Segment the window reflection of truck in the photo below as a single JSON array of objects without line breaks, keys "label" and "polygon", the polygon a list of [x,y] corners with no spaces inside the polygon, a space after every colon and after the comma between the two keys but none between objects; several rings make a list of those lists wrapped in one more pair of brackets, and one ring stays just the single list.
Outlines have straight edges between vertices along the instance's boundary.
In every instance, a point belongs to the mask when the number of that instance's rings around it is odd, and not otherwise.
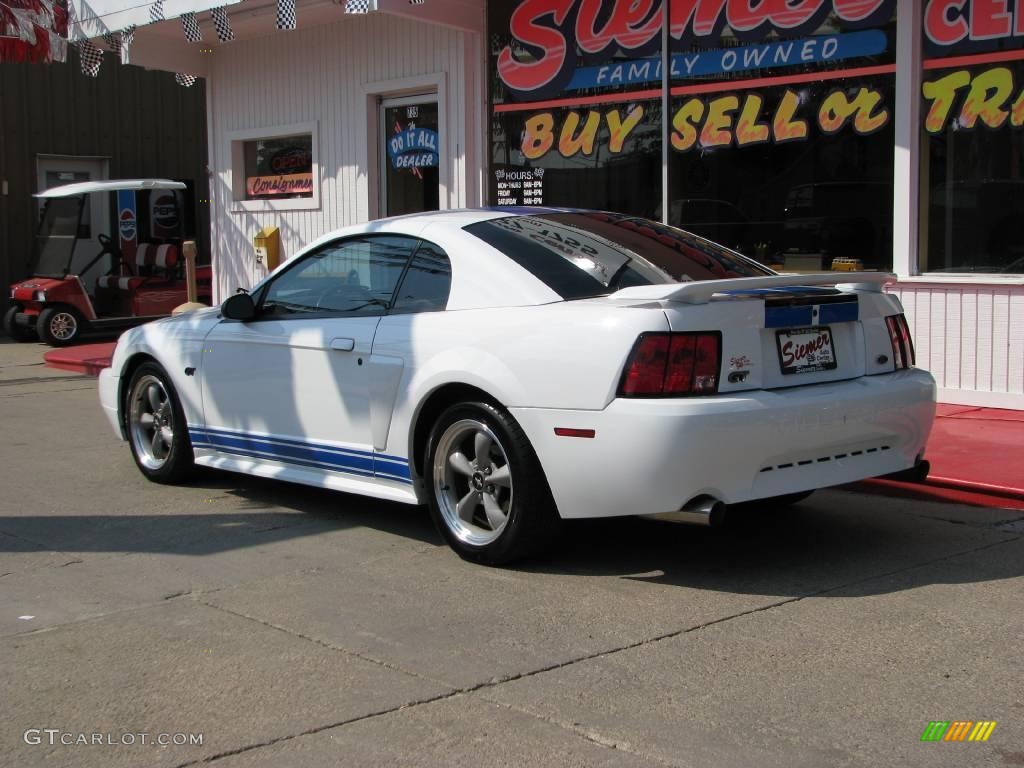
[{"label": "window reflection of truck", "polygon": [[879,182],[825,182],[799,185],[790,189],[785,199],[781,256],[806,254],[820,257],[822,269],[828,269],[834,257],[860,258],[866,268],[887,268],[891,267],[892,184]]}]

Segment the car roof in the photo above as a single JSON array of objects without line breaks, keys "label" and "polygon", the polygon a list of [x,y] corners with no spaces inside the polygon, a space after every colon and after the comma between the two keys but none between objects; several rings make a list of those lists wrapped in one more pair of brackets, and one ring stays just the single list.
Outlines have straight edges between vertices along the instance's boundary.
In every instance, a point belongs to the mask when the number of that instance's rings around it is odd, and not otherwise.
[{"label": "car roof", "polygon": [[533,215],[556,213],[576,212],[581,209],[534,206],[494,206],[488,207],[439,210],[414,213],[374,220],[366,223],[369,225],[396,222],[424,224],[439,223],[460,227],[476,223],[510,216]]},{"label": "car roof", "polygon": [[154,179],[133,179],[78,182],[54,187],[38,193],[33,196],[44,199],[68,197],[97,192],[128,190],[166,189],[185,189],[186,185],[181,182],[165,179],[156,178]]}]

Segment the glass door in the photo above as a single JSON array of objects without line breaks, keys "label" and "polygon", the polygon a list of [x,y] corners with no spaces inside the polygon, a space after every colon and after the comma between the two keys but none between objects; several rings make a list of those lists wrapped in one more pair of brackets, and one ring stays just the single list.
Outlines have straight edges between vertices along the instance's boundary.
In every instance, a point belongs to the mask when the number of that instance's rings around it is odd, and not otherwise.
[{"label": "glass door", "polygon": [[439,209],[439,189],[440,141],[438,127],[438,102],[435,94],[382,100],[380,111],[382,137],[381,178],[381,210],[384,217]]}]

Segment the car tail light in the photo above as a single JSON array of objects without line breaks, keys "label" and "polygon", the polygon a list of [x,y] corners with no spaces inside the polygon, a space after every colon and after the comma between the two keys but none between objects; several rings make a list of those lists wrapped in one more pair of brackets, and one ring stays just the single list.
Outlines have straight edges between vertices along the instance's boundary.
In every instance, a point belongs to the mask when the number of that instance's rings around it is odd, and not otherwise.
[{"label": "car tail light", "polygon": [[720,367],[721,334],[716,332],[698,332],[694,333],[645,333],[639,337],[627,361],[619,389],[619,395],[626,397],[672,397],[713,394],[717,392]]},{"label": "car tail light", "polygon": [[906,369],[914,366],[916,362],[915,353],[909,327],[904,314],[896,314],[885,318],[891,342],[896,370]]}]

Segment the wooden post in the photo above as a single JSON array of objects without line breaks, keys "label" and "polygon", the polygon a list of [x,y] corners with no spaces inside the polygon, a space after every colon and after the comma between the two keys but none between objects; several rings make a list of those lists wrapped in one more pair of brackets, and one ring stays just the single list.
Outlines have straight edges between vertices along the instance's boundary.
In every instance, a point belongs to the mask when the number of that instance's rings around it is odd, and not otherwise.
[{"label": "wooden post", "polygon": [[183,243],[183,253],[185,261],[185,269],[187,293],[187,301],[190,303],[197,303],[196,261],[197,249],[195,241],[189,240]]},{"label": "wooden post", "polygon": [[171,310],[174,315],[203,308],[207,306],[198,302],[196,267],[197,247],[195,241],[190,240],[183,242],[182,249],[185,264],[187,302]]}]

